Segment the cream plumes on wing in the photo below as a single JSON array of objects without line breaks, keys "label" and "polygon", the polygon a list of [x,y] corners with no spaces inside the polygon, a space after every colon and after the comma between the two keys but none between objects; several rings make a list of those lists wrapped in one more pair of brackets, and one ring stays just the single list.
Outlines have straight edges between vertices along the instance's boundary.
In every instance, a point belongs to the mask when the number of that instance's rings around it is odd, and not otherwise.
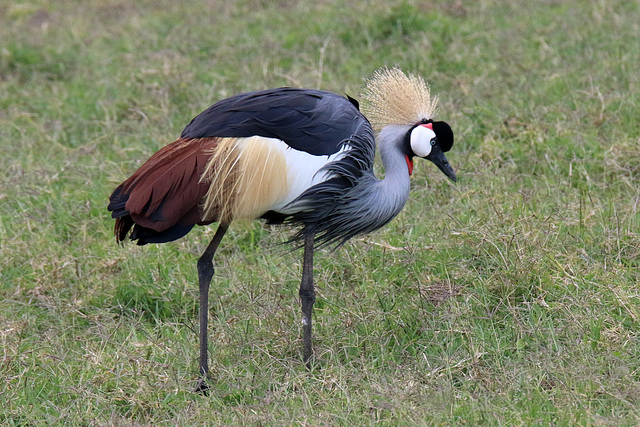
[{"label": "cream plumes on wing", "polygon": [[235,189],[234,168],[238,161],[238,154],[237,146],[240,141],[236,138],[221,138],[214,147],[211,152],[211,156],[201,177],[200,182],[207,183],[209,186],[202,208],[204,213],[201,219],[213,221],[219,220],[224,223],[230,223],[233,218],[233,205],[235,201]]},{"label": "cream plumes on wing", "polygon": [[204,200],[202,220],[211,221],[216,220],[227,224],[236,219],[253,219],[262,215],[276,203],[286,197],[288,190],[287,174],[283,173],[286,169],[286,159],[277,146],[277,140],[255,136],[247,138],[220,138],[213,150],[200,181],[210,185]]},{"label": "cream plumes on wing", "polygon": [[399,69],[394,67],[390,69],[384,68],[376,71],[368,81],[365,91],[361,96],[365,101],[362,106],[363,113],[368,118],[376,132],[389,125],[414,125],[433,116],[438,100],[437,96],[431,96],[429,87],[421,77],[410,74],[406,75]]}]

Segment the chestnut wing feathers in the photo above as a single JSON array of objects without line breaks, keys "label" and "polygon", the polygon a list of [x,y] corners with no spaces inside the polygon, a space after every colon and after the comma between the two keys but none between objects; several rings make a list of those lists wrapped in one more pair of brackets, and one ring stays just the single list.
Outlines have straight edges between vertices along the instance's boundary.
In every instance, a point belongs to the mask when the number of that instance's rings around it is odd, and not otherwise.
[{"label": "chestnut wing feathers", "polygon": [[186,234],[195,224],[200,222],[199,205],[209,186],[199,181],[206,165],[210,152],[218,140],[213,137],[193,140],[180,139],[164,147],[150,158],[128,179],[115,190],[111,196],[108,208],[116,220],[115,230],[118,240],[122,241],[131,227],[135,225],[131,238],[138,239],[139,244],[151,243],[174,240]]}]

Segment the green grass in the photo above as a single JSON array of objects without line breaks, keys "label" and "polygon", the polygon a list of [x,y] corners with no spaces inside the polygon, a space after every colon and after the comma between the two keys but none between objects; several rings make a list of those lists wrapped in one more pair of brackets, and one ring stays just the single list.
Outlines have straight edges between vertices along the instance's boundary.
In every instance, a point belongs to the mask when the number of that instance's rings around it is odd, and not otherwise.
[{"label": "green grass", "polygon": [[[220,2],[35,0],[0,4],[0,402],[0,425],[191,425],[196,424],[335,425],[636,425],[640,423],[640,214],[640,83],[640,4],[636,1],[382,1]],[[106,205],[110,192],[154,151],[175,139],[193,116],[217,100],[241,91],[286,85],[316,87],[357,96],[370,73],[385,64],[423,75],[441,99],[438,117],[452,123],[457,141],[449,157],[460,180],[453,186],[430,164],[416,162],[411,199],[402,213],[383,230],[316,257],[315,348],[319,361],[309,373],[302,364],[298,296],[301,254],[280,245],[289,231],[253,223],[235,225],[217,255],[210,311],[211,394],[205,397],[192,393],[197,377],[197,259],[213,234],[213,228],[199,228],[177,243],[144,247],[116,246]]]}]

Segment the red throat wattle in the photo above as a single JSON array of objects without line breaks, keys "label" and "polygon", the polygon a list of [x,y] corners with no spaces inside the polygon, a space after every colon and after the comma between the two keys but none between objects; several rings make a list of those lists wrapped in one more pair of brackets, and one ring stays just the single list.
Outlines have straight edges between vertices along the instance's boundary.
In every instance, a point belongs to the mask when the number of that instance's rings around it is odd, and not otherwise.
[{"label": "red throat wattle", "polygon": [[406,154],[405,157],[408,168],[409,175],[412,175],[413,167],[413,163],[412,159],[410,159]]}]

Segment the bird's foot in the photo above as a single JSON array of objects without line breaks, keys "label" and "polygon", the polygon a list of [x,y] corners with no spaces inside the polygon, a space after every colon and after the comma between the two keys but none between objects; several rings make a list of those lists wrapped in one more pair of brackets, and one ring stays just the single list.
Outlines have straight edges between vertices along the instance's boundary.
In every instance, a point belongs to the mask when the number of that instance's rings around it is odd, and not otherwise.
[{"label": "bird's foot", "polygon": [[206,378],[201,378],[198,382],[194,391],[199,394],[206,396],[208,395],[209,386],[206,382]]}]

